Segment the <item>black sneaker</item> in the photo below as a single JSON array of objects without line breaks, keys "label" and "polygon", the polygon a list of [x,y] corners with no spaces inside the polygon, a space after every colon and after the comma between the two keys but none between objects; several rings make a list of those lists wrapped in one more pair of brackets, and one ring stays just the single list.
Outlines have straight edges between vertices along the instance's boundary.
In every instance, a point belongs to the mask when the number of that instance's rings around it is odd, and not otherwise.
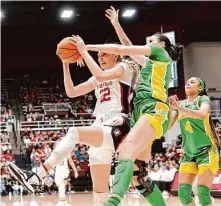
[{"label": "black sneaker", "polygon": [[35,173],[31,171],[22,170],[19,168],[13,163],[9,163],[8,166],[10,174],[17,180],[29,191],[33,193],[35,193],[35,187],[39,185],[41,185],[41,181],[38,175]]}]

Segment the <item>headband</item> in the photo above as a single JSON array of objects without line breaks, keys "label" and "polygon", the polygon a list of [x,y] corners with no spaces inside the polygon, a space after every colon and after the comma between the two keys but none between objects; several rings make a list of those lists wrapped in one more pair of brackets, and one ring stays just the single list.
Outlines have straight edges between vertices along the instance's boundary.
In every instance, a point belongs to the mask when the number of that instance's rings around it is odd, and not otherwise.
[{"label": "headband", "polygon": [[205,84],[201,78],[197,77],[196,77],[200,83],[201,87],[202,87],[202,91],[204,91],[205,87]]}]

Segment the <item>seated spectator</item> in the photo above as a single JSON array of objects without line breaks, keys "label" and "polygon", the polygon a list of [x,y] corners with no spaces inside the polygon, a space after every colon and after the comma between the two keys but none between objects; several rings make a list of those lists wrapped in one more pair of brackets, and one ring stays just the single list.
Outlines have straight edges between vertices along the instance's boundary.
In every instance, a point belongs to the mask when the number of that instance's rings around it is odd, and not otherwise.
[{"label": "seated spectator", "polygon": [[77,145],[74,149],[74,152],[77,158],[79,159],[80,155],[80,152]]},{"label": "seated spectator", "polygon": [[9,144],[9,140],[8,140],[4,143],[6,144],[2,143],[2,147],[1,148],[3,152],[3,153],[7,151],[7,150],[11,150],[12,148],[10,142]]},{"label": "seated spectator", "polygon": [[50,155],[52,151],[52,150],[48,144],[47,144],[44,149],[45,156],[46,160]]},{"label": "seated spectator", "polygon": [[165,165],[162,165],[160,171],[159,169],[159,174],[160,186],[161,184],[160,188],[162,192],[163,190],[163,194],[165,198],[168,198],[170,187],[172,180],[170,179],[171,177],[171,175],[169,171],[167,170]]},{"label": "seated spectator", "polygon": [[160,176],[159,169],[160,169],[158,165],[159,164],[155,164],[154,168],[152,169],[148,175],[159,187]]},{"label": "seated spectator", "polygon": [[5,161],[14,162],[15,162],[14,156],[11,151],[11,150],[8,149],[5,153],[5,154],[1,156],[3,157],[7,160]]}]

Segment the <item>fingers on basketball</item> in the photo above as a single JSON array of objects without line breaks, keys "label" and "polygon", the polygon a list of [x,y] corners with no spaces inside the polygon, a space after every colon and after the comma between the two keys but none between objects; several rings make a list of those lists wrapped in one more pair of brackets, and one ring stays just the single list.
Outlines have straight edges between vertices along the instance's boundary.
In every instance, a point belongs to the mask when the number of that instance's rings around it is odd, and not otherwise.
[{"label": "fingers on basketball", "polygon": [[71,39],[70,38],[72,37],[65,37],[67,38],[62,39],[57,46],[56,54],[57,54],[62,61],[68,61],[70,63],[75,63],[81,60],[82,58],[79,52]]}]

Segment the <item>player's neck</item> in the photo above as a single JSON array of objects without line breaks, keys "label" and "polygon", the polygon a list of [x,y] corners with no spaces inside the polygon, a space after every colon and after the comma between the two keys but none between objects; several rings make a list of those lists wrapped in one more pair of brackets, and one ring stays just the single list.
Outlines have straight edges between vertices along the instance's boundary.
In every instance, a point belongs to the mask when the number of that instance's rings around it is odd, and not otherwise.
[{"label": "player's neck", "polygon": [[198,96],[198,94],[193,94],[195,95],[190,95],[187,97],[187,101],[190,102],[194,102]]}]

